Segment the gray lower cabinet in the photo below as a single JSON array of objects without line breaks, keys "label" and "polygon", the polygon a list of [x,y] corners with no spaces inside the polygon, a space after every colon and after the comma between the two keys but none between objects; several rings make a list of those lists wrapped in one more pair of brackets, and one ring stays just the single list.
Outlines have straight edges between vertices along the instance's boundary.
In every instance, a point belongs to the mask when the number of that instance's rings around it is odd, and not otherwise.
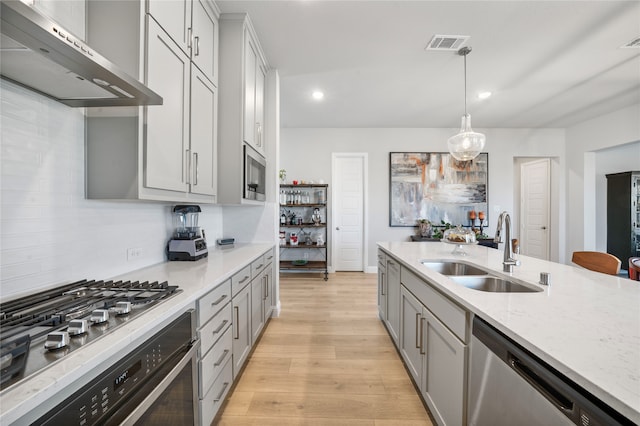
[{"label": "gray lower cabinet", "polygon": [[386,309],[386,320],[385,322],[389,332],[396,346],[398,346],[400,330],[400,263],[387,255],[386,278],[387,289],[386,296],[386,300],[387,304]]},{"label": "gray lower cabinet", "polygon": [[386,257],[385,253],[379,250],[378,253],[378,296],[377,294],[378,306],[379,318],[384,321],[386,320],[387,298],[386,294],[387,294]]},{"label": "gray lower cabinet", "polygon": [[198,333],[201,343],[198,360],[199,377],[198,388],[201,425],[208,425],[212,423],[234,382],[251,352],[252,347],[260,335],[277,301],[275,297],[275,281],[273,275],[273,264],[274,250],[271,249],[251,263],[242,268],[229,279],[218,285],[205,295],[198,299]]},{"label": "gray lower cabinet", "polygon": [[236,378],[249,355],[252,341],[251,336],[251,285],[247,284],[244,288],[237,293],[232,299],[233,315],[233,377]]},{"label": "gray lower cabinet", "polygon": [[264,307],[265,325],[267,320],[271,317],[276,303],[275,298],[275,280],[273,274],[273,263],[269,262],[265,268],[263,273],[264,287],[264,296],[263,303]]},{"label": "gray lower cabinet", "polygon": [[424,335],[419,331],[422,329],[423,313],[424,306],[403,286],[401,288],[401,299],[402,329],[399,347],[400,352],[413,379],[416,383],[420,384],[423,376],[423,354],[422,350],[423,344],[422,340]]},{"label": "gray lower cabinet", "polygon": [[232,364],[232,328],[231,281],[227,280],[199,299],[197,303],[198,313],[198,333],[201,344],[198,356],[198,366],[199,378],[198,385],[199,405],[201,424],[208,425],[212,422],[220,406],[231,386],[233,377]]},{"label": "gray lower cabinet", "polygon": [[414,296],[402,285],[401,290],[402,329],[400,345],[400,350],[405,363],[437,423],[441,425],[464,425],[465,379],[465,363],[467,347],[458,339]]},{"label": "gray lower cabinet", "polygon": [[438,425],[466,425],[466,387],[468,348],[470,336],[470,313],[459,306],[435,289],[432,285],[418,277],[402,265],[400,271],[401,278],[399,307],[400,315],[400,335],[398,347],[405,364],[435,420]]},{"label": "gray lower cabinet", "polygon": [[251,289],[251,338],[252,346],[256,342],[264,327],[265,321],[265,311],[264,300],[266,291],[264,285],[264,278],[262,274],[260,274],[252,280]]}]

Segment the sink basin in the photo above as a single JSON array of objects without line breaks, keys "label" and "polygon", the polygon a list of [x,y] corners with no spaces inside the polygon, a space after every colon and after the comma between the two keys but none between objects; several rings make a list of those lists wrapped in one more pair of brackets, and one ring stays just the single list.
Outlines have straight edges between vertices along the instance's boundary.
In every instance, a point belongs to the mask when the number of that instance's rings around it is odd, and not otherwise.
[{"label": "sink basin", "polygon": [[437,262],[423,261],[422,264],[431,269],[441,274],[451,276],[481,275],[487,275],[487,272],[474,266],[468,264],[456,262]]},{"label": "sink basin", "polygon": [[455,282],[468,288],[480,291],[501,293],[506,292],[539,292],[544,291],[540,288],[522,284],[513,281],[491,276],[451,276],[450,278]]}]

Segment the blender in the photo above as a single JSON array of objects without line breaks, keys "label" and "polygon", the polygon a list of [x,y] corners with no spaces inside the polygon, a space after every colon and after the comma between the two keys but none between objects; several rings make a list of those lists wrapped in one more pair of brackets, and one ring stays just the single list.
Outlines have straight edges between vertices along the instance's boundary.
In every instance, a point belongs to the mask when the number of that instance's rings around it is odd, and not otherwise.
[{"label": "blender", "polygon": [[173,220],[175,229],[174,234],[167,247],[168,258],[171,262],[173,260],[186,261],[194,261],[208,256],[208,250],[204,233],[198,226],[198,215],[201,211],[200,207],[196,205],[176,205],[173,209]]}]

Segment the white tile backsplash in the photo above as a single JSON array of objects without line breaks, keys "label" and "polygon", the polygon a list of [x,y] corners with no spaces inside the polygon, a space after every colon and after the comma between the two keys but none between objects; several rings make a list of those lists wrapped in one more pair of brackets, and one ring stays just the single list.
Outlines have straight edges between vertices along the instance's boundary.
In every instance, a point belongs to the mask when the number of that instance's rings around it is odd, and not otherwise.
[{"label": "white tile backsplash", "polygon": [[[73,109],[2,80],[0,84],[1,115],[0,128],[0,294],[3,298],[85,278],[106,279],[165,260],[165,246],[173,228],[171,212],[172,205],[146,202],[123,202],[87,200],[84,196],[84,120],[83,109]],[[222,235],[222,207],[201,205],[200,225],[206,230],[210,244]],[[127,261],[127,248],[142,248],[142,255],[134,260]]]}]

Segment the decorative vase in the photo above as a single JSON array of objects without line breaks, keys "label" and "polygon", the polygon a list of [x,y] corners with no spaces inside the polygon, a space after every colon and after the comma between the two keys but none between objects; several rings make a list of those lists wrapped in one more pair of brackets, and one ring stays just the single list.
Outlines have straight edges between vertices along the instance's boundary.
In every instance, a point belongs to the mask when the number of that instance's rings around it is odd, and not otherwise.
[{"label": "decorative vase", "polygon": [[432,227],[430,223],[426,222],[422,223],[419,223],[419,231],[421,236],[424,237],[430,237],[432,233]]}]

